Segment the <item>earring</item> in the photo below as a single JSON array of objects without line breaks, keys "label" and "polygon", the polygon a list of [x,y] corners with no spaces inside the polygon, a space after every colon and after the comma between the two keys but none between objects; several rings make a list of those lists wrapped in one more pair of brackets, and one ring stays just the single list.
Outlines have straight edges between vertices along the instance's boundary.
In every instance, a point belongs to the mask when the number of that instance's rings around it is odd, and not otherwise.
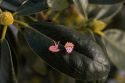
[{"label": "earring", "polygon": [[74,44],[70,42],[67,42],[64,47],[65,47],[67,53],[69,54],[73,51],[74,47]]},{"label": "earring", "polygon": [[52,45],[49,47],[49,51],[51,51],[53,53],[59,52],[61,50],[57,47],[59,46],[59,41],[57,44],[53,39],[54,45]]}]

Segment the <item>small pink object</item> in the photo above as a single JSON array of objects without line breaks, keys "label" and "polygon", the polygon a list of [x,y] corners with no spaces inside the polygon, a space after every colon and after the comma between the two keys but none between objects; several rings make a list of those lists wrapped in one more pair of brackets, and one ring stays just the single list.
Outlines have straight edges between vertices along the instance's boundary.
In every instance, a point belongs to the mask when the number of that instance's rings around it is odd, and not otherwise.
[{"label": "small pink object", "polygon": [[58,48],[59,42],[57,43],[53,40],[54,41],[54,45],[52,45],[49,47],[49,51],[51,51],[53,53],[59,52],[61,50]]},{"label": "small pink object", "polygon": [[64,47],[65,47],[65,48],[68,54],[69,52],[69,54],[73,51],[74,47],[74,44],[70,42],[67,42]]}]

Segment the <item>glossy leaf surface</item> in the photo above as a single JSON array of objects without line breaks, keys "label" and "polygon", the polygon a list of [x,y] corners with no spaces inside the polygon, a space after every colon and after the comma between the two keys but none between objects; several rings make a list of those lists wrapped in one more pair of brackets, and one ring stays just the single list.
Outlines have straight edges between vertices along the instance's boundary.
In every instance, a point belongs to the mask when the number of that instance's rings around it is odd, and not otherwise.
[{"label": "glossy leaf surface", "polygon": [[[38,31],[34,29],[25,28],[23,32],[26,39],[29,44],[35,53],[37,54],[51,66],[56,69],[66,74],[75,78],[75,79],[86,80],[98,80],[107,77],[108,73],[110,68],[108,58],[107,60],[106,54],[100,46],[95,41],[92,35],[89,31],[85,31],[84,33],[78,33],[78,32],[66,29],[64,26],[57,26],[50,24],[43,23],[39,24],[39,23],[33,26],[35,29],[37,26]],[[60,41],[59,47],[60,51],[56,53],[53,53],[48,50],[49,46],[53,44],[53,40],[58,41]],[[74,51],[70,54],[66,53],[66,51],[64,48],[64,44],[68,41],[74,43],[75,47],[74,46]]]}]

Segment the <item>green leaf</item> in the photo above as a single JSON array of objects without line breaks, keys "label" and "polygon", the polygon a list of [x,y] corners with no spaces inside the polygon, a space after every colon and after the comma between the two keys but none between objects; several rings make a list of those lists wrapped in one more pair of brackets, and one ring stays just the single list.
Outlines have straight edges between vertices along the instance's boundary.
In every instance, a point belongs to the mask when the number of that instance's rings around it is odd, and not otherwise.
[{"label": "green leaf", "polygon": [[114,17],[110,23],[111,24],[107,27],[118,29],[125,31],[125,10],[124,12],[125,6],[123,6],[120,12]]},{"label": "green leaf", "polygon": [[29,46],[25,39],[23,35],[20,31],[16,31],[19,30],[13,25],[11,25],[9,29],[8,27],[8,31],[6,35],[7,39],[9,42],[9,44],[11,48],[11,52],[13,52],[13,56],[14,54],[17,58],[16,59],[16,65],[18,65],[18,69],[15,70],[18,70],[18,75],[21,76],[25,75],[25,74],[21,72],[26,72],[26,69],[29,68],[34,71],[40,73],[38,74],[44,75],[48,72],[47,69],[47,68],[44,63],[42,59],[37,56],[36,55]]},{"label": "green leaf", "polygon": [[88,4],[88,0],[73,0],[75,4],[79,10],[87,20],[88,17],[87,16],[87,10]]},{"label": "green leaf", "polygon": [[6,40],[4,40],[4,41],[0,43],[0,83],[16,83],[15,74],[13,66],[12,58],[9,46]]},{"label": "green leaf", "polygon": [[26,0],[0,0],[0,7],[1,7],[8,10],[15,11],[16,11],[16,9]]},{"label": "green leaf", "polygon": [[47,2],[49,6],[49,8],[50,6],[52,10],[55,11],[62,11],[67,8],[68,8],[68,1],[66,0],[60,0],[62,1],[58,0],[47,0]]},{"label": "green leaf", "polygon": [[19,0],[2,0],[3,2],[7,2],[13,5],[14,6],[20,6],[21,4],[24,0],[23,1]]},{"label": "green leaf", "polygon": [[0,4],[0,7],[13,11],[15,11],[17,8],[18,7],[14,5],[10,2],[4,0],[4,2],[3,0]]},{"label": "green leaf", "polygon": [[[107,76],[110,68],[108,60],[105,53],[104,53],[102,48],[96,43],[92,35],[89,31],[85,31],[84,33],[78,33],[78,32],[67,29],[63,26],[57,25],[58,26],[48,23],[43,23],[39,24],[36,23],[33,27],[38,29],[40,31],[38,31],[34,29],[25,28],[23,31],[25,37],[27,41],[31,47],[33,51],[37,54],[51,66],[55,69],[64,73],[76,79],[87,80],[96,80],[101,79]],[[48,50],[49,47],[54,43],[53,40],[58,41],[60,41],[59,47],[60,51],[56,53],[53,53]],[[70,54],[67,53],[64,47],[64,46],[66,42],[72,42],[75,46],[74,51]]]},{"label": "green leaf", "polygon": [[111,30],[107,30],[105,33],[106,36],[104,37],[103,38],[107,51],[109,57],[112,62],[117,68],[125,70],[125,49],[124,51],[125,47],[125,32],[120,30],[112,29]]},{"label": "green leaf", "polygon": [[[26,77],[30,75],[27,72],[27,68],[31,70],[29,71],[33,71],[33,73],[37,73],[42,76],[46,76],[47,74],[47,78],[46,79],[42,79],[42,81],[46,80],[44,81],[48,80],[48,82],[52,81],[52,83],[63,83],[64,81],[67,82],[69,77],[65,76],[61,74],[60,73],[60,72],[55,71],[51,68],[47,66],[49,65],[46,65],[44,61],[32,51],[28,44],[24,38],[23,33],[22,35],[21,31],[17,31],[19,32],[16,34],[15,33],[16,32],[14,26],[11,25],[10,27],[12,30],[11,32],[9,28],[7,34],[7,37],[10,42],[8,43],[12,46],[9,47],[13,47],[10,49],[13,49],[14,53],[16,53],[17,58],[18,56],[17,61],[18,64],[19,62],[18,67],[19,67],[18,76],[25,78],[25,77],[28,78]],[[14,36],[12,32],[13,30],[14,34],[15,34]],[[14,37],[15,36],[15,39],[11,37]]]},{"label": "green leaf", "polygon": [[39,12],[43,10],[48,9],[48,6],[46,0],[35,0],[37,1],[33,0],[29,0],[27,1],[18,8],[16,12],[17,15],[29,15]]},{"label": "green leaf", "polygon": [[1,2],[4,0],[0,0],[0,5],[1,3]]},{"label": "green leaf", "polygon": [[96,4],[114,4],[118,3],[125,2],[125,0],[89,0],[89,3]]},{"label": "green leaf", "polygon": [[101,7],[101,8],[99,12],[98,12],[96,17],[94,18],[98,19],[102,19],[106,21],[111,20],[115,15],[119,13],[123,6],[123,4],[121,2],[120,4],[106,5],[99,6]]}]

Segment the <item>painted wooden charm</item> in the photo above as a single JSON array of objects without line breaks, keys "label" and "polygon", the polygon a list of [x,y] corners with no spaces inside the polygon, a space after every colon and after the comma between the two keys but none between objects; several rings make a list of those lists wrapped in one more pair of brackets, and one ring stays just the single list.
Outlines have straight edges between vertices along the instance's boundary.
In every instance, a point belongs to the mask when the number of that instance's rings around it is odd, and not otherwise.
[{"label": "painted wooden charm", "polygon": [[58,48],[59,42],[57,43],[53,40],[54,41],[54,45],[52,45],[49,47],[49,51],[51,51],[53,53],[59,52],[61,50]]},{"label": "painted wooden charm", "polygon": [[74,48],[74,44],[70,42],[67,42],[64,47],[65,47],[66,51],[66,52],[70,54],[73,50]]}]

